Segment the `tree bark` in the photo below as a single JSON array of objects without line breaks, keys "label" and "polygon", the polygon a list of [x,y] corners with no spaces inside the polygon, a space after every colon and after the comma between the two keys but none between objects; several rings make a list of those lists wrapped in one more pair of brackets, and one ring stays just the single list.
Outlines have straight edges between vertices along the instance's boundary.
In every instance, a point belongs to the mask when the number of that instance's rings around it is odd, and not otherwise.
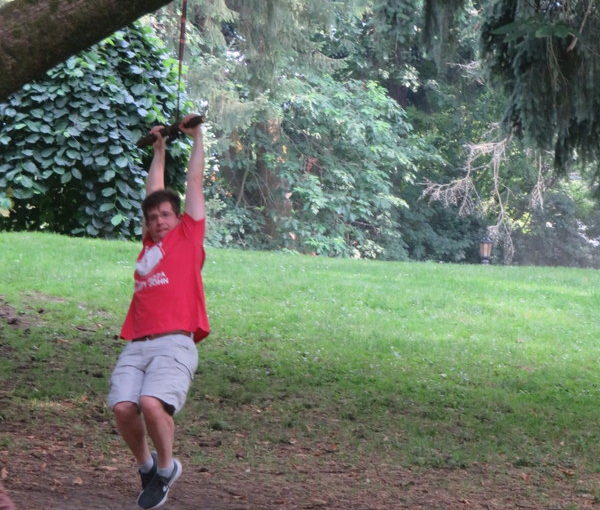
[{"label": "tree bark", "polygon": [[145,14],[156,10],[172,0],[14,0],[0,7],[0,102],[27,82],[44,77],[44,73],[64,60],[96,43]]},{"label": "tree bark", "polygon": [[[266,161],[267,152],[264,146],[259,146],[256,151],[256,166],[257,172],[260,177],[259,186],[261,193],[261,204],[265,209],[265,232],[269,237],[273,238],[277,235],[277,230],[282,218],[289,217],[292,211],[292,205],[291,201],[287,195],[290,187],[289,183],[270,169]],[[256,129],[263,133],[264,136],[270,138],[274,146],[280,138],[281,126],[279,121],[271,120],[267,120],[257,124]]]}]

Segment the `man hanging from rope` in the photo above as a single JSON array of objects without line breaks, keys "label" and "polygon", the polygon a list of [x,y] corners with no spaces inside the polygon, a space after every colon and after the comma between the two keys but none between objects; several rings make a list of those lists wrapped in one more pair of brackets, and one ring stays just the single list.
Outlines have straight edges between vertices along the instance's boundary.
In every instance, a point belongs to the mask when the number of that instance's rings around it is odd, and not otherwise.
[{"label": "man hanging from rope", "polygon": [[[173,457],[175,426],[173,416],[183,407],[198,361],[197,343],[209,334],[201,272],[204,258],[205,209],[203,191],[204,152],[201,126],[185,127],[193,115],[188,115],[179,125],[179,129],[194,139],[188,166],[184,213],[180,214],[180,200],[178,194],[164,187],[166,140],[161,132],[162,126],[155,126],[151,131],[157,140],[153,143],[154,154],[147,177],[145,198],[142,204],[144,222],[143,247],[136,261],[134,294],[120,336],[130,341],[123,350],[112,373],[108,404],[114,411],[118,430],[138,462],[142,485],[137,504],[144,509],[156,508],[165,503],[169,489],[182,473],[181,461]],[[150,437],[156,450],[151,453],[145,434]]]}]

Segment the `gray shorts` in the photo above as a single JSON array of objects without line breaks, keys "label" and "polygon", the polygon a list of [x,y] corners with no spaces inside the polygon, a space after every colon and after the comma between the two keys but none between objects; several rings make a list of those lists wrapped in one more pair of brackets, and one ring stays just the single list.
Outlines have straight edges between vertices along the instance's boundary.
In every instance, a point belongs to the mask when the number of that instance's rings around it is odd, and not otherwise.
[{"label": "gray shorts", "polygon": [[139,400],[142,395],[155,397],[164,402],[168,410],[172,410],[174,414],[180,411],[185,402],[188,391],[198,364],[198,351],[192,338],[182,334],[174,334],[150,340],[135,342],[128,342],[118,359],[110,380],[110,389],[107,401],[110,408],[123,401],[133,402],[139,405]]}]

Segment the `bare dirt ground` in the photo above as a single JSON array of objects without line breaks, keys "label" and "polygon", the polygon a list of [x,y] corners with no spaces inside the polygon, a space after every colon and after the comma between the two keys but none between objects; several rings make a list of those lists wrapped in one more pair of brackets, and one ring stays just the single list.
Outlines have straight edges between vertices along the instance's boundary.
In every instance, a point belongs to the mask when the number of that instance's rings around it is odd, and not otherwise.
[{"label": "bare dirt ground", "polygon": [[[382,510],[395,509],[562,509],[566,510],[596,508],[595,488],[600,484],[600,476],[579,474],[576,470],[559,470],[555,473],[541,472],[532,469],[479,465],[464,469],[414,470],[378,463],[376,459],[363,459],[354,464],[340,462],[334,453],[324,454],[321,445],[272,445],[277,461],[263,467],[254,467],[239,454],[210,468],[198,466],[189,455],[178,454],[184,465],[183,475],[172,490],[165,508],[176,510],[271,510],[294,509]],[[119,438],[114,436],[106,454],[94,447],[96,436],[107,424],[98,425],[93,418],[82,419],[58,427],[40,422],[34,426],[2,425],[3,438],[11,446],[0,450],[0,470],[7,491],[21,510],[55,509],[62,510],[128,510],[136,508],[135,500],[139,489],[135,468]],[[220,455],[218,446],[199,446],[184,439],[179,445],[179,451],[202,448],[207,457]]]}]

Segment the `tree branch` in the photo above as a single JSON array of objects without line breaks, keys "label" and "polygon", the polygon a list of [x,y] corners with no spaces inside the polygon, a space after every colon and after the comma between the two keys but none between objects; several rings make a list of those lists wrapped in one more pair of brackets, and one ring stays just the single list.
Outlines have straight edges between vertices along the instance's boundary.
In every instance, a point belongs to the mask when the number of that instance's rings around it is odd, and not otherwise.
[{"label": "tree branch", "polygon": [[[588,6],[584,16],[583,20],[579,29],[579,34],[583,33],[583,30],[589,15],[590,15],[592,7],[593,1],[589,0]],[[567,53],[572,51],[574,48],[578,40],[578,36],[574,36],[572,41],[568,47],[566,51]]]},{"label": "tree branch", "polygon": [[131,23],[143,15],[155,11],[172,0],[70,0],[14,0],[0,7],[0,91],[0,102],[27,82],[43,77],[44,73],[69,57],[100,41],[117,30]]}]

